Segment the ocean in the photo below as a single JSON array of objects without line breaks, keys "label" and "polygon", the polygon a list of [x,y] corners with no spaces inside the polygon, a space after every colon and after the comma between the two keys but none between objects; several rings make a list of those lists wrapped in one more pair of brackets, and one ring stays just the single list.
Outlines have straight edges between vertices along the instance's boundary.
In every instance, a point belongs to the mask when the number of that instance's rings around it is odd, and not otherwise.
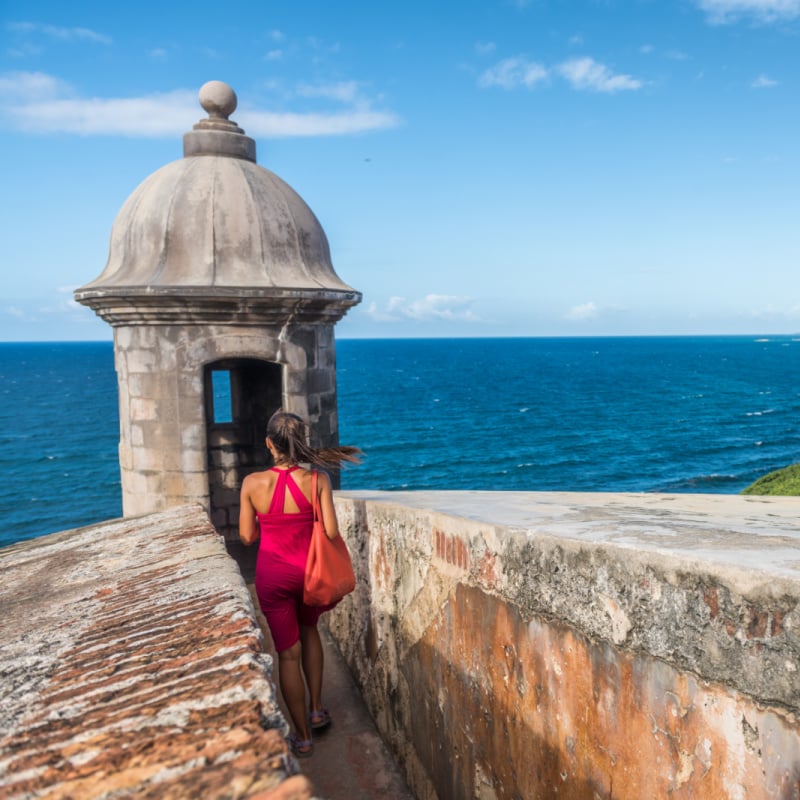
[{"label": "ocean", "polygon": [[[343,470],[342,489],[428,490],[598,491],[736,493],[767,472],[800,461],[800,337],[725,337],[699,337],[341,340],[337,342],[340,441],[364,449],[364,464]],[[121,515],[118,457],[119,420],[112,343],[0,343],[0,546]]]}]

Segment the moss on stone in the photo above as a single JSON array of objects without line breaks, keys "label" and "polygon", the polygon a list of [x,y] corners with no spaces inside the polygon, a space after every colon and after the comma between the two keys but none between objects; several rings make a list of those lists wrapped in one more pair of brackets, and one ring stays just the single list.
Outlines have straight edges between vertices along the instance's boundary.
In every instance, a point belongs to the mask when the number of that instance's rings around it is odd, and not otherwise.
[{"label": "moss on stone", "polygon": [[749,495],[770,495],[789,496],[800,495],[800,464],[795,464],[772,472],[760,478],[743,490],[740,494]]}]

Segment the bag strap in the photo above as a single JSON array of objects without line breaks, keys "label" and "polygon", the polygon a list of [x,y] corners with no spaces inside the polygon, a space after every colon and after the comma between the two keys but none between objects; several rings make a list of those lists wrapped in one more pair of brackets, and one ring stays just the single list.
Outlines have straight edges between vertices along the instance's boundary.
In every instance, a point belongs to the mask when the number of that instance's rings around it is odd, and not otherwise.
[{"label": "bag strap", "polygon": [[317,470],[312,470],[312,497],[313,517],[315,521],[321,518],[317,488],[317,484],[318,474]]}]

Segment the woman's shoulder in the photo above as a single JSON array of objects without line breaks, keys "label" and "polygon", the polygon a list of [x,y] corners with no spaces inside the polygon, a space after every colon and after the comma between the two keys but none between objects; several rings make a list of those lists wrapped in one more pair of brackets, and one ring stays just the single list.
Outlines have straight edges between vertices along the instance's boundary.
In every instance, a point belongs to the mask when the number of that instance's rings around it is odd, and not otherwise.
[{"label": "woman's shoulder", "polygon": [[327,472],[323,469],[313,469],[317,476],[317,482],[318,492],[321,492],[324,487],[331,487],[330,478]]},{"label": "woman's shoulder", "polygon": [[275,474],[271,469],[249,473],[243,480],[243,487],[255,487],[274,483],[276,479]]}]

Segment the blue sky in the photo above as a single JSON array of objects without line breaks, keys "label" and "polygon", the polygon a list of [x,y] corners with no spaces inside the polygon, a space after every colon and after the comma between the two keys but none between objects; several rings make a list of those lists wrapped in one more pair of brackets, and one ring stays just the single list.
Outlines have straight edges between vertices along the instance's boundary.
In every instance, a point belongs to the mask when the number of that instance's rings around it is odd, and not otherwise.
[{"label": "blue sky", "polygon": [[72,291],[103,271],[113,219],[128,196],[154,170],[182,156],[182,135],[204,116],[196,92],[208,79],[228,82],[240,98],[233,119],[257,142],[258,162],[291,184],[316,213],[328,235],[336,272],[365,297],[336,328],[339,337],[551,335],[773,334],[800,332],[800,0],[504,0],[337,2],[333,0],[178,4],[3,0],[0,77],[0,131],[5,189],[2,194],[4,260],[0,312],[0,340],[109,340],[111,329],[72,299]]}]

